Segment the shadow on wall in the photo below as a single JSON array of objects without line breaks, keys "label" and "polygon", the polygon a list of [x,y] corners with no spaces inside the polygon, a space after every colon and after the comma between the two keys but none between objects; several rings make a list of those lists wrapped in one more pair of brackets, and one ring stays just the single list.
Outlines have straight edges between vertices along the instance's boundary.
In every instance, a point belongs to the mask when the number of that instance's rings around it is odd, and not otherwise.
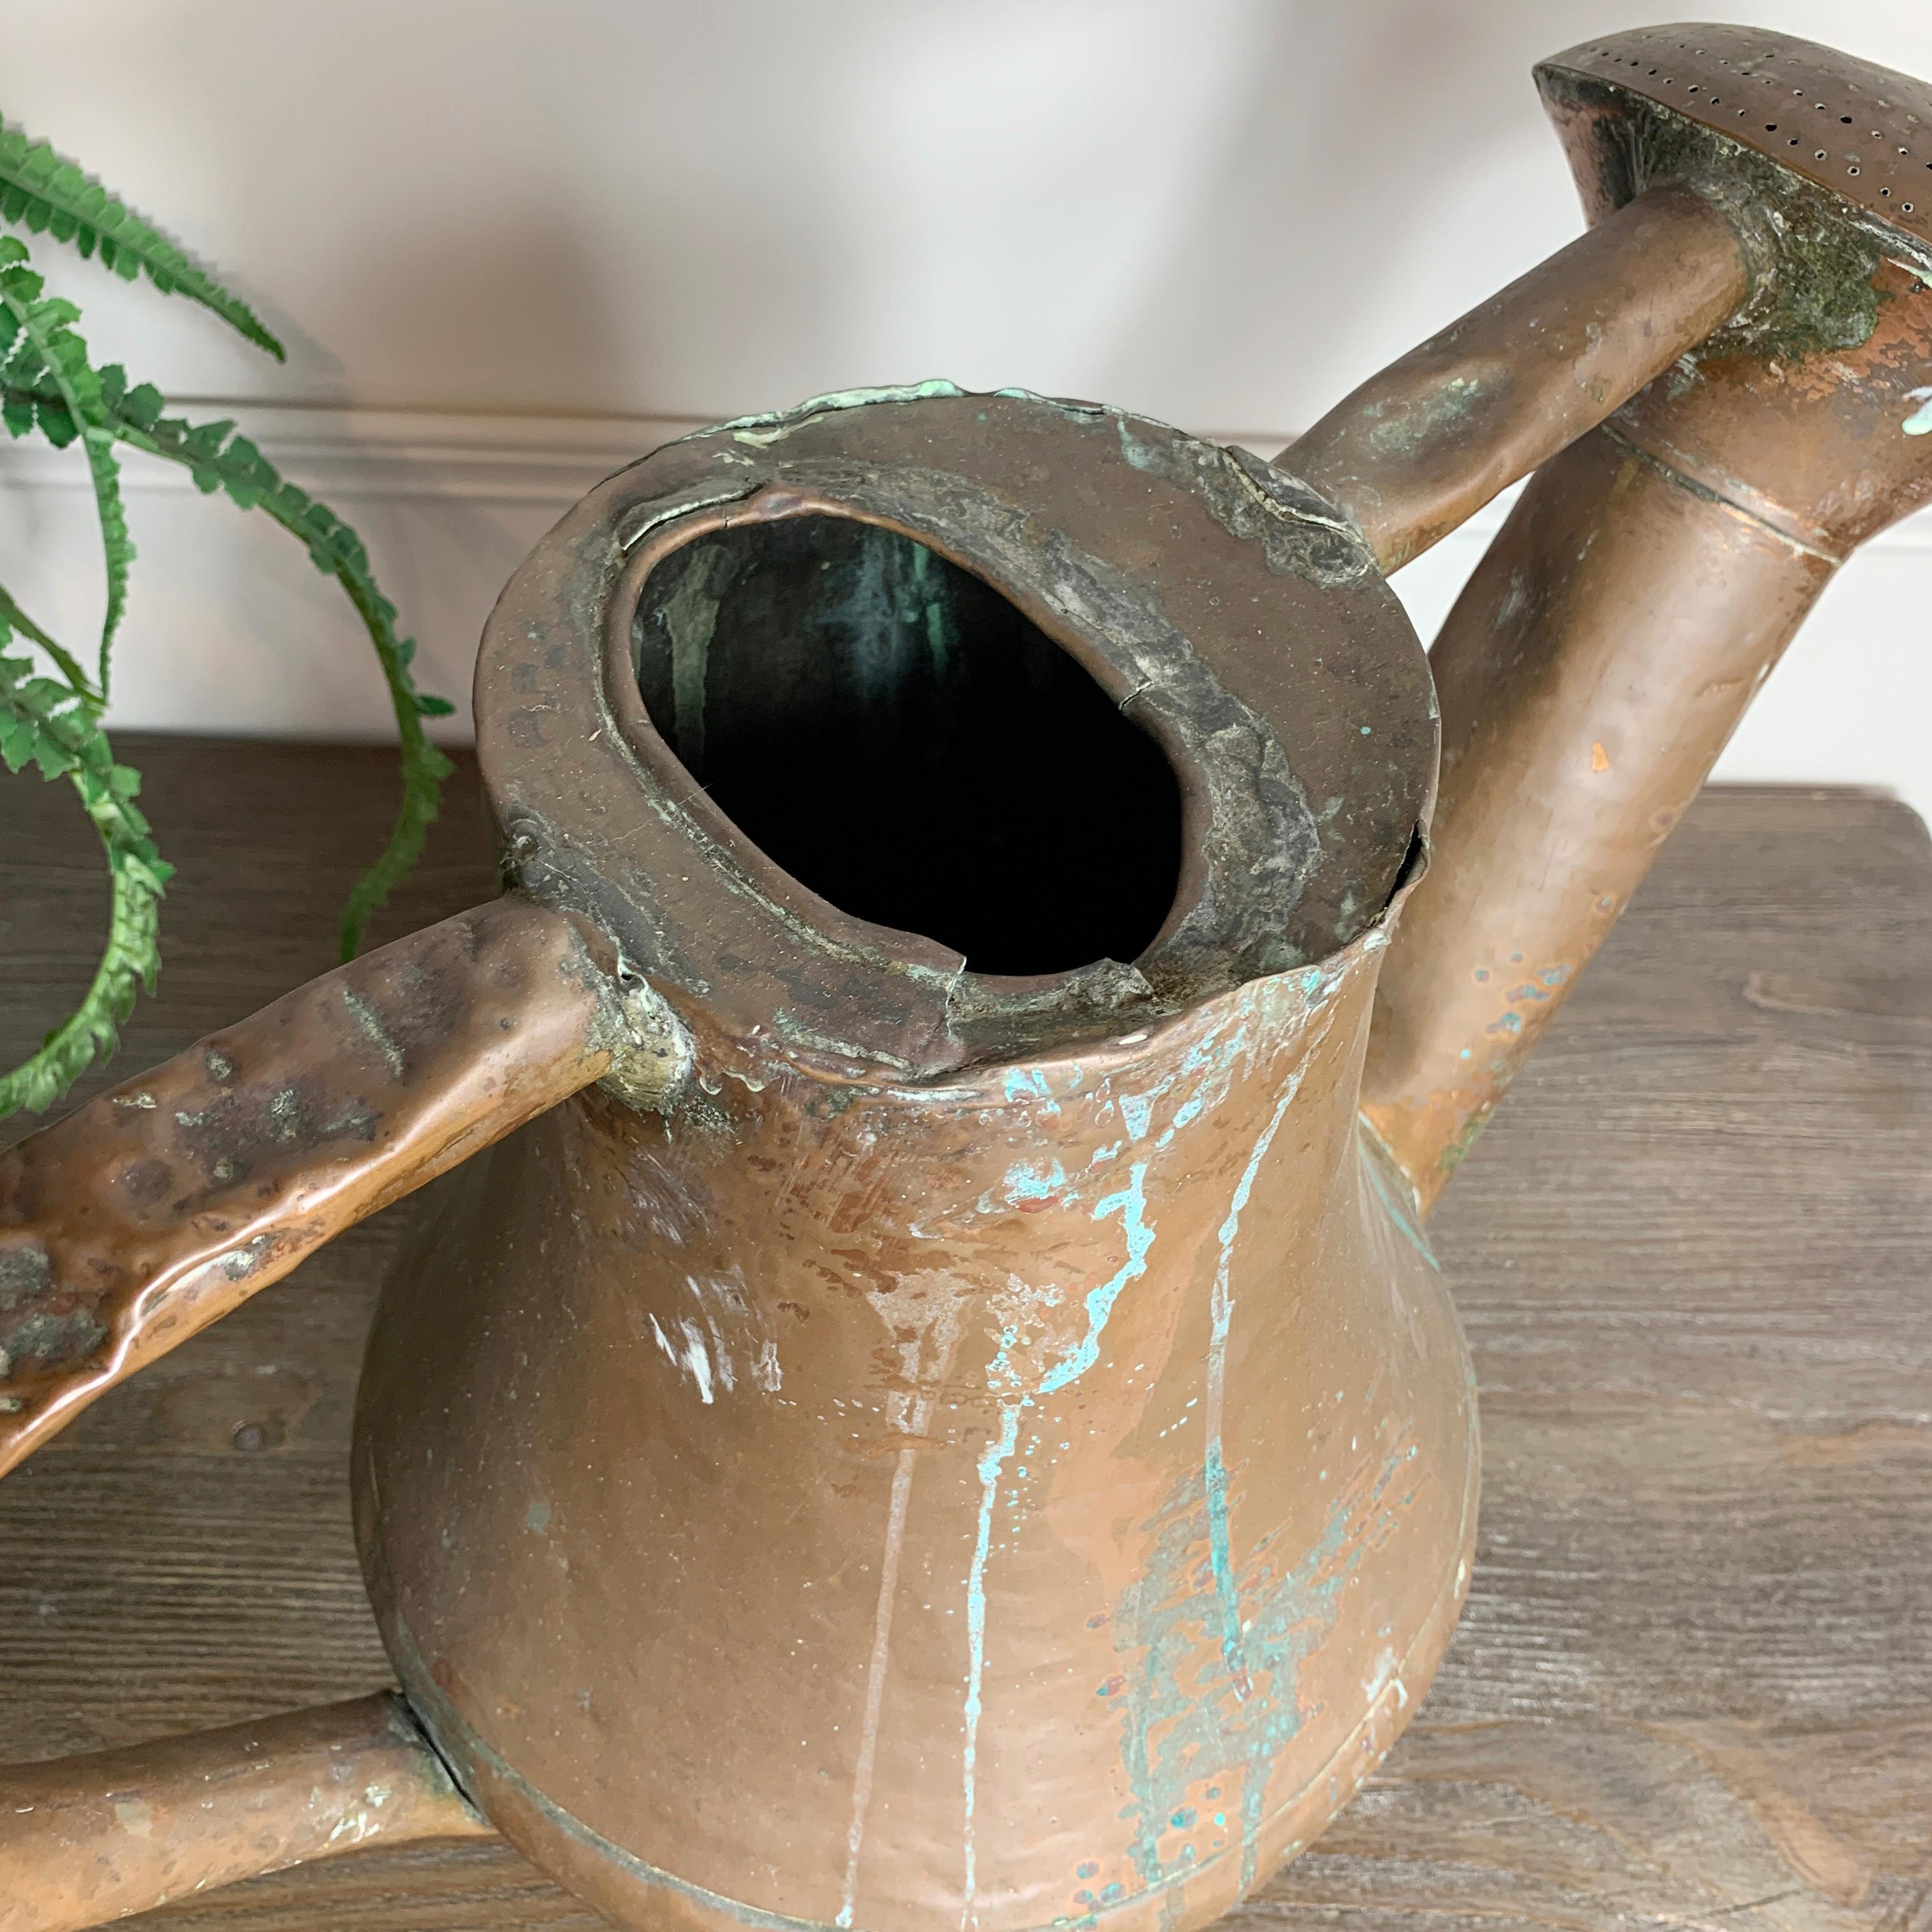
[{"label": "shadow on wall", "polygon": [[[417,626],[418,679],[456,704],[458,716],[440,736],[468,739],[470,689],[478,639],[497,594],[530,548],[572,503],[615,466],[608,457],[586,452],[580,473],[532,478],[527,494],[514,494],[514,479],[470,489],[455,485],[434,444],[427,446],[420,494],[398,494],[394,446],[359,460],[352,428],[340,448],[344,509],[362,530],[379,574],[407,625]],[[442,328],[452,313],[475,317],[475,326],[525,346],[531,359],[556,367],[572,388],[621,397],[638,384],[635,335],[611,310],[611,290],[597,274],[593,253],[567,211],[532,204],[458,232],[437,232],[385,259],[368,261],[344,292],[346,304],[380,304],[402,330]],[[358,671],[362,712],[383,698],[373,658],[364,646]],[[278,620],[267,604],[252,614],[257,640],[266,646]]]},{"label": "shadow on wall", "polygon": [[1342,8],[1318,4],[1258,9],[1241,97],[1229,101],[1213,177],[1204,183],[1196,216],[1149,278],[1144,302],[1123,322],[1112,361],[1123,376],[1144,367],[1245,368],[1247,379],[1216,381],[1215,388],[1286,397],[1286,421],[1214,424],[1228,430],[1303,428],[1382,362],[1372,319],[1384,312],[1397,318],[1396,354],[1414,334],[1408,238],[1415,225],[1419,156],[1441,156],[1444,172],[1466,178],[1520,129],[1528,80],[1516,54],[1524,9],[1511,0],[1455,7],[1396,2]]},{"label": "shadow on wall", "polygon": [[[1520,0],[1474,0],[1455,5],[1396,0],[1343,8],[1304,2],[1292,7],[1261,7],[1252,16],[1248,59],[1191,219],[1148,270],[1144,298],[1122,319],[1108,379],[1118,388],[1148,368],[1174,371],[1180,416],[1192,427],[1294,431],[1316,419],[1357,383],[1582,232],[1582,219],[1570,173],[1531,78],[1534,63],[1597,33],[1678,20],[1688,12],[1829,36],[1831,22],[1779,0],[1704,0],[1697,6],[1574,0],[1527,6]],[[1244,416],[1222,400],[1232,394],[1280,398],[1278,410]]]},{"label": "shadow on wall", "polygon": [[[301,546],[261,515],[200,494],[170,467],[132,454],[124,460],[129,520],[140,553],[116,661],[114,723],[152,728],[273,733],[387,741],[394,730],[384,684],[367,635],[338,583],[316,572]],[[436,736],[466,740],[476,644],[496,594],[532,544],[570,503],[636,450],[592,445],[520,472],[514,464],[472,476],[463,449],[448,448],[433,417],[417,432],[387,424],[374,441],[361,440],[370,418],[245,403],[178,405],[192,420],[232,414],[290,482],[331,506],[361,533],[404,633],[417,638],[418,682],[458,706]],[[362,263],[340,292],[344,305],[380,309],[404,331],[426,310],[456,304],[484,328],[530,332],[532,318],[512,286],[542,291],[550,342],[529,338],[532,356],[562,353],[589,380],[620,388],[626,350],[571,228],[532,210]],[[84,640],[99,623],[98,541],[76,452],[62,452],[16,477],[0,472],[0,554],[11,560],[10,588],[58,634]]]},{"label": "shadow on wall", "polygon": [[[628,247],[628,237],[592,234],[592,210],[563,182],[458,224],[430,223],[352,260],[334,313],[313,319],[324,336],[353,332],[355,319],[377,314],[416,349],[441,342],[472,360],[479,342],[486,362],[496,368],[521,368],[526,392],[563,398],[602,398],[602,410],[625,414],[634,397],[662,392],[670,374],[652,351],[648,318],[630,311],[608,272],[610,250]],[[660,294],[664,305],[677,299],[675,287]]]},{"label": "shadow on wall", "polygon": [[[1528,76],[1532,62],[1593,32],[1674,16],[1682,0],[1190,0],[824,1],[692,8],[672,0],[574,0],[546,9],[339,0],[321,38],[247,0],[190,0],[131,15],[120,0],[68,0],[10,37],[11,108],[176,218],[290,332],[297,353],[279,374],[170,304],[140,305],[148,373],[172,392],[430,409],[713,415],[784,405],[818,390],[934,375],[1100,396],[1202,429],[1288,431],[1318,416],[1346,388],[1578,231],[1576,200]],[[1837,37],[1894,64],[1932,64],[1932,18],[1918,0],[1844,0],[1827,21],[1814,0],[1700,0],[1694,10]],[[80,56],[110,26],[125,57],[104,80]],[[134,322],[104,279],[90,320]]]},{"label": "shadow on wall", "polygon": [[[500,211],[486,223],[431,232],[362,264],[343,290],[346,310],[370,306],[392,316],[399,332],[443,331],[457,314],[557,373],[572,388],[621,398],[651,378],[638,368],[635,334],[613,310],[610,284],[598,274],[595,254],[568,209],[532,200],[526,207]],[[428,501],[377,494],[396,474],[393,454],[358,466],[352,432],[343,446],[344,488],[368,506],[364,535],[392,598],[403,610],[452,611],[466,598],[473,621],[458,639],[424,638],[424,668],[446,694],[467,702],[470,660],[494,596],[532,544],[572,501],[550,479],[527,498],[500,493],[441,496]],[[576,492],[581,494],[607,474],[608,460],[589,459]]]},{"label": "shadow on wall", "polygon": [[[462,704],[481,623],[526,545],[630,449],[625,419],[650,412],[700,419],[794,403],[817,391],[937,375],[1101,398],[1271,451],[1374,370],[1580,231],[1575,194],[1528,76],[1532,62],[1596,32],[1699,12],[1834,38],[1888,64],[1932,70],[1932,15],[1916,0],[1846,0],[1826,20],[1814,0],[944,0],[688,7],[676,0],[572,0],[546,10],[340,0],[322,38],[250,0],[190,0],[130,14],[120,0],[68,0],[10,32],[11,109],[184,228],[289,338],[291,365],[278,371],[191,310],[76,263],[92,345],[182,398],[268,396],[322,410],[263,441],[289,475],[353,520],[420,646],[424,683]],[[391,728],[366,644],[341,598],[280,535],[226,507],[140,483],[129,464],[138,566],[117,679],[116,724],[383,737]],[[52,492],[0,441],[0,545],[28,607],[76,638],[99,622],[100,559],[74,451]],[[1847,638],[1815,630],[1778,682],[1834,652],[1897,680],[1901,604],[1886,601]],[[123,56],[105,78],[79,56],[111,31]],[[376,425],[339,405],[451,412]],[[504,458],[480,484],[467,451],[494,435]],[[531,430],[514,413],[556,411],[595,419]],[[1815,731],[1794,737],[1792,770],[1815,771]],[[1438,566],[1441,602],[1478,534]],[[260,416],[242,400],[192,412]]]}]

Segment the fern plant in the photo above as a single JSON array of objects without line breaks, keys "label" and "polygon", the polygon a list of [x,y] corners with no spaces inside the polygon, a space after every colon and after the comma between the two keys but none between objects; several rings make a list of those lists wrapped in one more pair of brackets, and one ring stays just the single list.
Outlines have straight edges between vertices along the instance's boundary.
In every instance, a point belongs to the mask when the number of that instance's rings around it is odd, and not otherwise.
[{"label": "fern plant", "polygon": [[[59,449],[77,444],[86,465],[102,542],[104,612],[92,669],[33,620],[0,584],[0,758],[10,772],[70,781],[102,841],[112,890],[109,934],[95,973],[79,1005],[26,1062],[0,1075],[0,1114],[51,1105],[93,1060],[111,1055],[140,988],[152,992],[159,965],[158,908],[170,872],[136,804],[139,774],[115,761],[102,722],[135,551],[124,512],[118,451],[122,446],[186,468],[202,491],[266,515],[300,542],[317,568],[338,579],[368,632],[387,686],[400,740],[403,796],[386,844],[353,890],[341,920],[342,956],[352,956],[370,917],[418,856],[450,762],[427,740],[422,720],[452,710],[447,700],[418,691],[410,673],[414,641],[398,635],[395,609],[378,588],[362,539],[336,513],[286,481],[230,421],[194,424],[167,414],[164,398],[150,384],[131,385],[120,365],[95,366],[76,326],[80,314],[73,302],[50,293],[19,236],[0,234],[0,421],[14,438],[38,435]],[[247,304],[82,169],[0,119],[0,220],[75,248],[131,281],[144,274],[155,290],[195,301],[280,362],[284,348]]]}]

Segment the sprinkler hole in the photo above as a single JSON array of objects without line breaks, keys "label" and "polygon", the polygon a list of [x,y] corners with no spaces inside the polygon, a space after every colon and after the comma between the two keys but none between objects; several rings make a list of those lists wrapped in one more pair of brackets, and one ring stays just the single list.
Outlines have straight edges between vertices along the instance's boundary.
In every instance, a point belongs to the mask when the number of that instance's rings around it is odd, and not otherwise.
[{"label": "sprinkler hole", "polygon": [[632,653],[641,697],[656,730],[720,810],[778,866],[848,915],[940,941],[988,974],[1039,975],[1139,956],[1157,935],[1176,896],[1181,852],[1181,797],[1168,758],[1072,656],[987,582],[900,532],[837,514],[810,514],[706,532],[662,559],[646,576],[632,622]]}]

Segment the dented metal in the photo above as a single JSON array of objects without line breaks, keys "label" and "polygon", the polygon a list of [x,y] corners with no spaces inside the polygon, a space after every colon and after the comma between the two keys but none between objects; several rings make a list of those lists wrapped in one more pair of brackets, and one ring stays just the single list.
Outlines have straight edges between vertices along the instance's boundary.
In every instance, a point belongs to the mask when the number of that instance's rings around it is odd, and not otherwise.
[{"label": "dented metal", "polygon": [[[372,1599],[406,1700],[17,1774],[0,1815],[0,1917],[45,1932],[358,1840],[494,1827],[620,1924],[980,1931],[1198,1927],[1304,1848],[1381,1760],[1424,1694],[1469,1586],[1479,1458],[1469,1359],[1424,1225],[1432,1202],[1589,958],[1808,604],[1855,544],[1932,494],[1932,223],[1905,188],[1932,112],[1928,89],[1778,36],[1704,27],[1612,36],[1538,70],[1583,190],[1592,232],[1366,385],[1274,465],[1103,405],[934,382],[838,393],[682,437],[592,491],[512,579],[484,637],[476,712],[512,896],[323,979],[36,1136],[0,1162],[0,1443],[17,1457],[113,1382],[268,1283],[350,1220],[444,1174],[380,1307],[358,1404],[355,1520]],[[1426,661],[1384,575],[1533,469],[1521,502]],[[1897,146],[1880,167],[1832,146],[1793,159],[1784,100]],[[230,1744],[265,1774],[223,1782]],[[377,1818],[390,1772],[414,1795]]]},{"label": "dented metal", "polygon": [[[696,1021],[690,1092],[706,1104],[659,1124],[592,1100],[567,1103],[452,1179],[386,1294],[371,1342],[355,1451],[359,1534],[373,1602],[410,1700],[468,1791],[526,1852],[623,1922],[837,1925],[1192,1922],[1224,1910],[1346,1799],[1432,1675],[1467,1583],[1476,1490],[1473,1393],[1462,1339],[1419,1227],[1396,1225],[1357,1136],[1354,1094],[1386,919],[1323,964],[1260,977],[1114,1036],[1057,1042],[910,1085],[878,1064],[809,1064],[766,1018],[740,1031]],[[424,1405],[424,1379],[466,1399]]]},{"label": "dented metal", "polygon": [[600,1076],[638,1102],[655,1105],[676,1086],[688,1055],[675,1022],[647,987],[627,988],[592,958],[607,944],[588,939],[566,919],[514,898],[456,917],[337,970],[0,1154],[0,1471],[11,1466],[107,1388],[286,1274],[320,1243]]}]

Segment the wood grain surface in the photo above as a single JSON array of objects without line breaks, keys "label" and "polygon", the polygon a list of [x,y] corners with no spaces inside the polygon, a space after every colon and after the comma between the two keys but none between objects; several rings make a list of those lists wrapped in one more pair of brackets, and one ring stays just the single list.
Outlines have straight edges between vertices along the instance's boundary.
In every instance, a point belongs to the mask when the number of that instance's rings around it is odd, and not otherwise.
[{"label": "wood grain surface", "polygon": [[[1684,1928],[1726,1932],[1932,1932],[1932,845],[1904,807],[1850,791],[1712,791],[1673,842],[1515,1094],[1449,1192],[1436,1224],[1481,1378],[1486,1465],[1480,1556],[1468,1612],[1435,1688],[1381,1774],[1317,1846],[1236,1916],[1284,1927]],[[408,1203],[346,1235],[286,1281],[127,1384],[0,1486],[0,1756],[20,1760],[100,1748],[371,1690],[391,1682],[358,1580],[347,1514],[347,1432],[362,1336]],[[113,1076],[124,1078],[331,964],[338,907],[394,809],[391,763],[370,750],[157,739],[126,742],[177,878],[166,906],[163,992],[137,1011]],[[496,1932],[598,1922],[498,1844],[360,1853],[136,1921],[174,1932]],[[0,1059],[23,1054],[89,974],[106,906],[96,850],[62,786],[0,782]],[[389,937],[491,896],[494,865],[471,767],[465,766],[424,867],[376,936]]]}]

